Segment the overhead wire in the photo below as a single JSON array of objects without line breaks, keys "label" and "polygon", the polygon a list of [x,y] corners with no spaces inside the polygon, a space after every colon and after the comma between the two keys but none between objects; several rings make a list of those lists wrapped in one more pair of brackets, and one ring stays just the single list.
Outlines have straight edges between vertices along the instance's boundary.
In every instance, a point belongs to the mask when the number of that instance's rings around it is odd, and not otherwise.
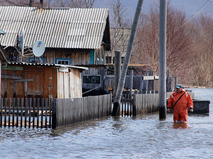
[{"label": "overhead wire", "polygon": [[184,26],[186,24],[198,14],[207,4],[210,0],[207,0],[194,14],[183,24],[174,31],[176,31],[180,28]]}]

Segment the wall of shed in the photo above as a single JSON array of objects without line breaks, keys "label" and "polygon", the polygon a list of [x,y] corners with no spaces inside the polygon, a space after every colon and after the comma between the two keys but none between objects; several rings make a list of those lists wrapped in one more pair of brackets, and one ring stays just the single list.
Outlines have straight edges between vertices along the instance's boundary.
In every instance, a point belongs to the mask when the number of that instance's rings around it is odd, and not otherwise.
[{"label": "wall of shed", "polygon": [[98,87],[100,87],[96,89],[100,89],[104,91],[105,87],[104,89],[104,78],[106,75],[106,66],[102,65],[103,66],[98,66],[94,65],[92,66],[88,66],[89,69],[84,71],[83,71],[82,75],[85,76],[100,76],[100,83],[84,83],[83,81],[83,90],[88,90]]},{"label": "wall of shed", "polygon": [[56,98],[57,96],[57,69],[54,67],[45,67],[37,66],[39,67],[31,66],[10,66],[2,69],[2,74],[1,72],[2,77],[1,90],[1,96],[4,98],[28,98],[38,97],[47,98]]},{"label": "wall of shed", "polygon": [[78,69],[69,68],[68,70],[64,69],[66,70],[59,69],[58,72],[57,89],[57,98],[78,98],[82,97],[82,82],[81,71]]}]

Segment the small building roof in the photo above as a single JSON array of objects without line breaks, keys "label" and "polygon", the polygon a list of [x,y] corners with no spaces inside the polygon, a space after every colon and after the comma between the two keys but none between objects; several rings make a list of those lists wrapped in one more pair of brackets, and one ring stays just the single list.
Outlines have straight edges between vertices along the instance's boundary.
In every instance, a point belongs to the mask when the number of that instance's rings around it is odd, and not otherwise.
[{"label": "small building roof", "polygon": [[[31,7],[9,6],[0,6],[0,28],[4,30],[7,33],[2,37],[1,42],[2,46],[16,46],[17,40],[17,35],[21,35],[24,29],[24,40],[25,47],[32,48],[33,43],[38,40],[42,40],[45,44],[45,48],[61,48],[84,49],[100,49],[102,42],[110,45],[109,22],[109,13],[108,9],[92,8],[41,8]],[[107,50],[111,49],[108,46]]]},{"label": "small building roof", "polygon": [[14,65],[18,66],[17,65],[21,66],[25,65],[23,66],[40,66],[51,67],[66,68],[72,68],[84,70],[88,70],[88,69],[87,67],[83,67],[71,65],[54,64],[44,63],[35,63],[21,62],[8,62],[8,65]]}]

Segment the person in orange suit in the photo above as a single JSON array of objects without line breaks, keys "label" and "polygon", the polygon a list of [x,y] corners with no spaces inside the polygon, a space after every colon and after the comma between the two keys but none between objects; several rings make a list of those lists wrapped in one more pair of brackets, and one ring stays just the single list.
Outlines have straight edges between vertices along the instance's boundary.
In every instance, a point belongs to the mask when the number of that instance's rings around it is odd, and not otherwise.
[{"label": "person in orange suit", "polygon": [[190,112],[193,112],[193,102],[191,97],[189,93],[184,90],[182,85],[181,84],[177,84],[179,85],[176,85],[176,91],[170,95],[170,97],[168,101],[167,110],[167,112],[171,112],[170,111],[173,107],[173,117],[174,123],[181,122],[187,122],[188,120],[188,108]]}]

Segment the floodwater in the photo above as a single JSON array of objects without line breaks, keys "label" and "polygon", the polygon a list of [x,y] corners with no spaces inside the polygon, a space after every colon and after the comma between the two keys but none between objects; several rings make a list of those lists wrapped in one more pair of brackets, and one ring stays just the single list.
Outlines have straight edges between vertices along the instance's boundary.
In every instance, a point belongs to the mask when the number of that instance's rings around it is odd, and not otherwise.
[{"label": "floodwater", "polygon": [[210,100],[210,115],[189,115],[189,122],[187,125],[173,124],[172,118],[173,118],[172,114],[167,114],[167,119],[163,121],[159,121],[159,114],[140,115],[134,118],[132,117],[106,117],[99,119],[83,122],[61,129],[55,130],[20,128],[0,128],[0,158],[4,159],[8,158],[17,159],[38,159],[56,158],[67,159],[73,158],[82,159],[97,159],[102,158],[125,159],[143,159],[169,159],[173,158],[178,159],[184,158],[205,159],[213,158],[213,116],[212,112],[213,102],[213,89],[192,88],[191,91],[195,92],[195,99]]}]

